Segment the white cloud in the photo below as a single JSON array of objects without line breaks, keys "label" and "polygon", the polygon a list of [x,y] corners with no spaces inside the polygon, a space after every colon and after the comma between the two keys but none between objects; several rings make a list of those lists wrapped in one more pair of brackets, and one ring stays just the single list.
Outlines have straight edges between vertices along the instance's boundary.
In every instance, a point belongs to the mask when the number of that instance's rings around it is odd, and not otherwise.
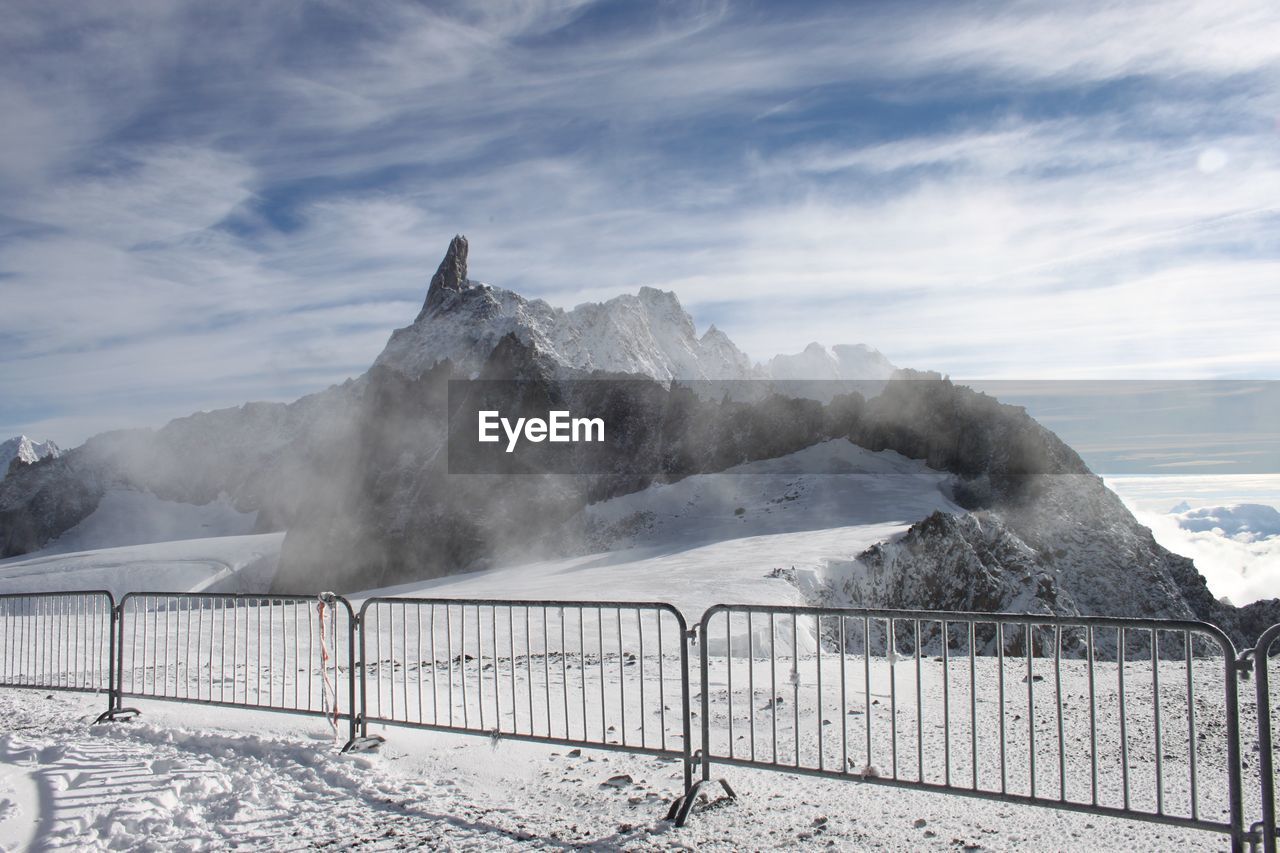
[{"label": "white cloud", "polygon": [[[0,427],[42,434],[39,425],[78,424],[52,436],[67,445],[123,419],[161,419],[177,406],[295,395],[302,375],[320,386],[367,366],[392,328],[411,320],[447,238],[459,230],[472,237],[474,275],[567,305],[650,284],[676,289],[704,326],[713,320],[759,359],[809,343],[867,341],[901,363],[971,376],[1274,376],[1279,369],[1276,228],[1280,180],[1279,21],[1269,3],[1004,4],[997,13],[966,4],[790,15],[785,22],[730,4],[682,5],[650,11],[649,26],[589,29],[567,44],[539,48],[589,7],[583,2],[466,4],[458,15],[398,2],[318,27],[299,7],[244,7],[233,21],[144,2],[112,4],[111,13],[17,4],[0,35],[0,184],[10,222],[0,220],[1,400],[22,400],[22,413],[0,410]],[[885,112],[863,118],[809,110],[842,90]],[[964,109],[974,96],[1008,99],[1005,107]],[[916,113],[938,103],[954,117],[927,121]],[[248,236],[214,227],[229,218],[248,225]],[[264,227],[274,212],[292,220],[288,229]]]}]

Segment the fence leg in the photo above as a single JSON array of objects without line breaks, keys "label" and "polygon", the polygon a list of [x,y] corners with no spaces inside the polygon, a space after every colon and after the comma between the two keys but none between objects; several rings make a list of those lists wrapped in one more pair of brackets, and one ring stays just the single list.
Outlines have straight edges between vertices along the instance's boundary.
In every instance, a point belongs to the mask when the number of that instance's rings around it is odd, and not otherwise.
[{"label": "fence leg", "polygon": [[[690,751],[690,721],[692,717],[692,701],[690,697],[687,658],[688,644],[685,645],[684,666],[684,701],[685,739],[687,760],[685,773],[686,789],[684,795],[672,803],[666,819],[673,820],[677,827],[684,826],[704,787],[712,782],[709,757],[710,731],[709,667],[707,647],[705,641],[700,644],[700,678],[702,719],[701,734],[702,749],[695,752]],[[699,631],[706,638],[710,613],[705,613],[699,627],[687,635],[690,641],[696,642]],[[729,801],[735,801],[738,797],[725,778],[719,778],[718,782]],[[701,763],[701,778],[692,784],[692,766],[695,761]]]},{"label": "fence leg", "polygon": [[122,708],[123,680],[123,604],[110,608],[109,648],[108,653],[108,709],[95,719],[95,724],[110,722],[126,722],[140,716],[141,712],[135,708]]},{"label": "fence leg", "polygon": [[[364,662],[365,649],[364,640],[365,621],[363,607],[360,615],[352,617],[349,621],[349,700],[350,714],[349,739],[339,752],[343,753],[375,751],[385,742],[385,737],[368,734],[366,719],[367,691]],[[360,672],[359,712],[356,711],[357,692],[355,674],[358,667]],[[359,644],[359,655],[357,656],[357,636]]]}]

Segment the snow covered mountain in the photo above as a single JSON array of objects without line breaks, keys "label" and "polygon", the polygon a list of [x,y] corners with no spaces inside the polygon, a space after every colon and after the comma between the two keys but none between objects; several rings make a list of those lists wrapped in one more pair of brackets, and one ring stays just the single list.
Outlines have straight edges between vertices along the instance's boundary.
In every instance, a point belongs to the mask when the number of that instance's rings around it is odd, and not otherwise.
[{"label": "snow covered mountain", "polygon": [[761,378],[748,359],[724,333],[712,326],[699,338],[693,321],[674,293],[643,286],[637,295],[623,295],[602,303],[584,303],[569,311],[467,278],[468,240],[459,234],[451,242],[445,257],[432,279],[424,306],[412,325],[396,330],[374,366],[390,368],[412,379],[448,358],[464,376],[475,374],[503,337],[510,335],[548,357],[561,371],[600,371],[643,375],[662,381],[674,379],[738,379]]},{"label": "snow covered mountain", "polygon": [[26,464],[31,464],[48,457],[56,458],[61,454],[61,450],[53,441],[37,442],[24,435],[20,435],[0,443],[0,479],[4,478],[8,473],[11,464],[16,460]]},{"label": "snow covered mountain", "polygon": [[712,325],[699,337],[693,320],[674,293],[649,287],[599,303],[582,303],[569,311],[467,278],[468,241],[460,234],[451,241],[447,253],[432,279],[424,305],[413,324],[395,331],[374,365],[390,368],[412,379],[446,358],[465,376],[474,375],[504,336],[511,335],[547,358],[564,375],[595,371],[642,375],[658,380],[887,380],[897,368],[878,351],[864,345],[838,345],[829,349],[813,342],[801,354],[776,356],[765,365],[754,365],[724,332]]}]

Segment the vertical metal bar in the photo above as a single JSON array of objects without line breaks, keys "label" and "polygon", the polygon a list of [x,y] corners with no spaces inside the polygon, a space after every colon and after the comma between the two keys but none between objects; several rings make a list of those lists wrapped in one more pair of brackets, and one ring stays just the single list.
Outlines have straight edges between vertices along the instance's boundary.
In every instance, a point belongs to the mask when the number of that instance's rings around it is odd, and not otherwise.
[{"label": "vertical metal bar", "polygon": [[[1190,630],[1184,630],[1184,657],[1186,672],[1186,680],[1189,758],[1190,788],[1190,811],[1193,820],[1198,819],[1198,792],[1197,769],[1198,746],[1195,721],[1195,699],[1193,677],[1193,649]],[[1265,673],[1261,677],[1265,679]]]},{"label": "vertical metal bar", "polygon": [[922,642],[920,621],[917,617],[913,620],[914,634],[914,643],[916,694],[917,748],[917,781],[923,783],[925,778],[923,771],[923,720],[921,650]]},{"label": "vertical metal bar", "polygon": [[[540,607],[542,618],[542,650],[544,677],[544,699],[545,703],[547,732],[548,737],[552,736],[553,729],[552,724],[549,657],[550,659],[550,639],[547,615],[548,608],[545,604]],[[567,732],[567,703],[566,705],[566,734]]]},{"label": "vertical metal bar", "polygon": [[524,605],[525,629],[526,683],[527,691],[529,722],[529,731],[530,735],[536,734],[536,728],[533,698],[533,655],[531,638],[530,615],[531,606]]},{"label": "vertical metal bar", "polygon": [[598,669],[599,676],[601,721],[601,742],[607,742],[607,714],[605,684],[604,648],[603,643],[603,613],[602,608],[596,607],[597,625]]},{"label": "vertical metal bar", "polygon": [[619,683],[620,713],[620,727],[621,741],[624,747],[627,743],[626,736],[626,707],[625,684],[625,666],[622,631],[621,607],[614,608],[618,640],[618,661]]},{"label": "vertical metal bar", "polygon": [[839,618],[839,633],[840,669],[841,682],[840,686],[841,758],[841,773],[849,773],[848,752],[848,726],[847,722],[849,710],[847,696],[847,642],[846,621],[847,617],[842,614]]},{"label": "vertical metal bar", "polygon": [[[275,634],[274,630],[276,609],[274,599],[268,598],[266,604],[268,627],[268,640],[267,644],[266,669],[268,692],[267,704],[272,706],[276,703],[274,691],[275,685],[275,675],[274,656],[275,646],[274,640]],[[335,655],[337,650],[335,642]],[[260,601],[259,607],[263,606]]]},{"label": "vertical metal bar", "polygon": [[[467,680],[466,662],[467,656],[466,649],[467,637],[465,623],[465,617],[467,608],[465,603],[459,605],[460,617],[460,644],[461,648],[459,653],[460,685],[461,697],[463,708],[463,726],[469,728],[469,704],[467,696]],[[480,725],[483,727],[483,720]]]},{"label": "vertical metal bar", "polygon": [[[395,645],[394,620],[395,609],[391,602],[379,602],[380,611],[385,612],[387,620],[387,639],[388,651],[386,664],[389,700],[390,719],[398,719],[396,712],[395,691],[395,673],[394,669],[396,661]],[[381,674],[382,667],[380,655],[379,670]]]},{"label": "vertical metal bar", "polygon": [[[183,658],[185,664],[186,674],[184,684],[186,697],[190,698],[191,664],[191,632],[192,620],[190,612],[194,598],[187,596],[187,608],[186,612],[180,612],[180,616],[185,622],[186,653]],[[199,661],[197,648],[196,660],[197,670],[197,693],[199,685]],[[200,637],[197,632],[197,643]]]},{"label": "vertical metal bar", "polygon": [[641,610],[637,606],[636,611],[638,638],[638,657],[637,661],[639,677],[641,747],[645,748],[647,744],[646,732],[647,712],[647,705],[645,701],[644,659],[644,628]]},{"label": "vertical metal bar", "polygon": [[1055,625],[1055,694],[1060,790],[1059,800],[1064,803],[1067,799],[1066,786],[1067,774],[1065,752],[1064,701],[1062,690],[1061,664],[1062,654],[1062,625]]},{"label": "vertical metal bar", "polygon": [[454,725],[453,671],[452,630],[452,606],[446,602],[445,606],[446,648],[448,673],[447,690],[448,712],[448,721],[450,726]]},{"label": "vertical metal bar", "polygon": [[439,691],[438,676],[439,670],[436,643],[436,623],[435,619],[436,605],[434,601],[430,604],[429,619],[429,629],[430,633],[429,646],[429,652],[431,660],[432,704],[432,724],[439,725],[439,711],[438,707],[439,697]]},{"label": "vertical metal bar", "polygon": [[1270,660],[1269,653],[1280,632],[1275,626],[1262,633],[1255,645],[1253,657],[1256,674],[1255,686],[1258,721],[1259,751],[1259,771],[1262,799],[1262,830],[1265,853],[1276,853],[1278,847],[1275,790],[1274,745],[1272,723],[1272,702],[1269,667]]},{"label": "vertical metal bar", "polygon": [[1164,811],[1163,784],[1163,755],[1161,721],[1161,703],[1159,673],[1158,631],[1152,627],[1151,632],[1151,651],[1154,727],[1155,767],[1157,814],[1163,815]]},{"label": "vertical metal bar", "polygon": [[565,738],[571,737],[569,706],[569,694],[567,672],[567,660],[568,654],[567,649],[565,608],[560,605],[559,610],[560,644],[560,651],[562,675],[562,689],[564,709]]},{"label": "vertical metal bar", "polygon": [[[793,717],[795,766],[799,767],[801,763],[800,756],[800,717],[799,686],[801,679],[799,667],[798,628],[798,614],[792,612],[792,671],[793,693]],[[730,617],[726,611],[726,619]]]},{"label": "vertical metal bar", "polygon": [[949,624],[948,620],[941,620],[942,636],[942,655],[943,701],[944,721],[943,725],[944,741],[944,785],[951,786],[951,741],[950,737],[951,729],[949,714],[950,703],[949,676]]},{"label": "vertical metal bar", "polygon": [[[300,612],[305,617],[304,603],[294,600],[291,604],[290,612],[292,616],[292,632],[294,643],[293,653],[294,655],[292,668],[286,668],[286,672],[292,673],[294,691],[293,706],[296,709],[301,707],[300,703],[302,663],[301,655],[300,630]],[[350,675],[354,678],[354,671]]]},{"label": "vertical metal bar", "polygon": [[997,621],[998,696],[999,714],[999,747],[1001,778],[1001,793],[1007,793],[1007,748],[1005,702],[1005,675],[1004,652],[1005,642],[1004,629],[1005,623]]},{"label": "vertical metal bar", "polygon": [[[709,635],[710,623],[710,611],[703,615],[701,623],[700,664],[701,683],[704,687],[701,691],[702,719],[701,733],[702,741],[702,762],[701,774],[704,781],[710,781],[710,763],[712,750],[710,740],[710,691],[704,688],[709,684],[708,645],[706,640]],[[685,778],[685,795],[692,794],[692,753],[690,712],[691,708],[688,665],[688,643],[681,637],[682,718],[683,749],[685,756],[686,769]]]},{"label": "vertical metal bar", "polygon": [[[502,720],[501,695],[499,679],[500,663],[498,645],[497,622],[497,614],[498,606],[494,605],[489,608],[491,620],[491,635],[493,651],[494,697],[495,708],[494,731],[500,731],[502,727]],[[509,605],[505,609],[509,610]]]},{"label": "vertical metal bar", "polygon": [[1118,638],[1118,656],[1117,667],[1118,689],[1118,703],[1120,734],[1123,809],[1128,810],[1130,801],[1129,792],[1129,778],[1126,708],[1125,681],[1124,675],[1126,656],[1125,645],[1126,637],[1125,628],[1117,628]]},{"label": "vertical metal bar", "polygon": [[[423,659],[424,646],[423,637],[422,604],[415,604],[414,607],[416,628],[414,653],[413,658],[416,665],[417,699],[417,721],[420,725],[425,722],[424,713],[425,702],[424,697],[424,681],[425,667]],[[434,678],[434,660],[432,664]]]},{"label": "vertical metal bar", "polygon": [[866,762],[864,773],[869,771],[873,764],[872,717],[870,674],[870,654],[871,656],[869,625],[870,621],[869,617],[862,616],[864,628],[863,636],[864,642],[863,658],[864,662],[864,698],[866,741]]},{"label": "vertical metal bar", "polygon": [[1087,665],[1089,708],[1091,771],[1091,805],[1098,805],[1098,771],[1097,748],[1096,706],[1095,683],[1095,630],[1093,625],[1089,625],[1087,631]]},{"label": "vertical metal bar", "polygon": [[[660,610],[655,613],[656,621],[658,649],[658,669],[660,721],[660,743],[662,749],[666,750],[665,699],[665,650],[662,627],[663,621],[663,612]],[[683,646],[683,637],[681,641]]]},{"label": "vertical metal bar", "polygon": [[969,675],[971,730],[971,764],[972,790],[978,790],[978,734],[976,690],[976,623],[970,619],[968,627]]},{"label": "vertical metal bar", "polygon": [[891,778],[898,779],[897,758],[898,735],[897,730],[896,673],[895,621],[891,616],[887,621],[887,651],[886,660],[890,673],[890,713],[891,735]]},{"label": "vertical metal bar", "polygon": [[585,649],[585,607],[579,606],[575,608],[579,618],[579,646],[581,686],[581,698],[583,731],[582,740],[587,740],[588,723],[586,697],[587,687],[587,665]]},{"label": "vertical metal bar", "polygon": [[823,704],[822,653],[821,614],[815,614],[816,671],[816,720],[818,748],[818,764],[819,770],[825,770],[825,750],[823,726]]},{"label": "vertical metal bar", "polygon": [[732,667],[732,611],[726,611],[725,615],[726,637],[727,708],[728,740],[728,754],[730,758],[734,758],[733,694]]},{"label": "vertical metal bar", "polygon": [[[408,603],[401,602],[401,623],[402,630],[401,634],[403,658],[401,662],[402,672],[402,695],[404,711],[404,717],[406,721],[410,719],[409,710],[408,672],[410,660],[408,642],[407,621]],[[419,712],[422,707],[419,703]]]},{"label": "vertical metal bar", "polygon": [[[337,632],[338,612],[346,612],[347,631],[348,669],[347,685],[348,689],[348,735],[349,743],[355,741],[358,732],[361,736],[366,736],[368,731],[364,673],[363,668],[364,653],[363,648],[363,626],[359,624],[359,616],[351,607],[350,602],[340,598],[343,604],[340,611],[335,602],[333,621],[335,636]],[[360,688],[358,697],[356,673],[359,667],[360,673]],[[357,634],[360,635],[360,648],[357,650]],[[336,702],[337,676],[335,672],[335,700]],[[335,647],[335,671],[337,668],[337,651]]]},{"label": "vertical metal bar", "polygon": [[[255,705],[262,705],[261,687],[266,668],[263,662],[263,634],[262,625],[264,608],[269,610],[269,606],[264,607],[264,600],[260,597],[254,600],[256,647],[256,651],[254,659],[255,679]],[[268,633],[270,630],[270,625],[268,625]]]},{"label": "vertical metal bar", "polygon": [[1034,651],[1033,647],[1034,639],[1030,623],[1024,623],[1025,635],[1027,670],[1026,677],[1027,683],[1029,756],[1030,778],[1030,796],[1035,799],[1036,793],[1036,767],[1034,686]]},{"label": "vertical metal bar", "polygon": [[[220,674],[219,697],[220,701],[225,701],[227,682],[226,668],[227,654],[227,625],[228,621],[227,612],[227,599],[222,599],[219,604],[220,630],[219,670]],[[232,677],[234,686],[234,660]]]},{"label": "vertical metal bar", "polygon": [[[1226,701],[1227,768],[1228,779],[1229,813],[1233,850],[1243,850],[1245,832],[1241,773],[1242,757],[1240,752],[1239,705],[1236,665],[1237,658],[1233,644],[1227,638],[1220,638],[1224,655],[1224,666]],[[1273,832],[1269,843],[1275,844]]]},{"label": "vertical metal bar", "polygon": [[81,624],[85,616],[86,597],[81,595],[75,597],[72,601],[74,638],[72,642],[72,664],[68,682],[69,686],[84,689],[85,668],[82,664],[81,639]]},{"label": "vertical metal bar", "polygon": [[753,611],[748,610],[746,614],[747,624],[748,653],[747,657],[748,665],[748,689],[749,693],[748,706],[750,731],[749,732],[749,743],[750,757],[754,762],[756,753],[755,742],[756,737],[755,704],[754,668],[755,658],[754,650]]},{"label": "vertical metal bar", "polygon": [[[777,692],[776,673],[776,629],[774,612],[770,611],[769,615],[770,631],[770,666],[771,696],[770,701],[772,729],[772,764],[778,764],[778,757],[777,707],[780,697]],[[703,676],[703,685],[707,684],[704,671]]]},{"label": "vertical metal bar", "polygon": [[[120,694],[122,690],[122,668],[116,664],[117,645],[117,626],[120,631],[119,646],[122,651],[123,644],[123,624],[118,625],[117,620],[123,614],[113,606],[114,601],[109,595],[106,600],[102,602],[107,609],[108,645],[108,710],[113,709],[121,704]],[[97,624],[102,625],[101,619]]]}]

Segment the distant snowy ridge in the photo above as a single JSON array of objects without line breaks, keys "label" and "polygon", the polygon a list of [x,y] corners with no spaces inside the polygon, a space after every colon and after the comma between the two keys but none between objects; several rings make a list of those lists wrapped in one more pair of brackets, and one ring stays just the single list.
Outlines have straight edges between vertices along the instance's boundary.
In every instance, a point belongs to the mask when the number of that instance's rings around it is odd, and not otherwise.
[{"label": "distant snowy ridge", "polygon": [[61,453],[61,449],[52,441],[36,442],[23,434],[0,443],[0,480],[6,476],[12,463],[17,460],[27,464],[31,464],[48,457],[58,457]]},{"label": "distant snowy ridge", "polygon": [[889,379],[897,369],[882,353],[865,345],[838,345],[828,348],[814,341],[808,345],[802,353],[791,355],[777,355],[768,363],[767,372],[770,378],[780,380],[844,380]]}]

